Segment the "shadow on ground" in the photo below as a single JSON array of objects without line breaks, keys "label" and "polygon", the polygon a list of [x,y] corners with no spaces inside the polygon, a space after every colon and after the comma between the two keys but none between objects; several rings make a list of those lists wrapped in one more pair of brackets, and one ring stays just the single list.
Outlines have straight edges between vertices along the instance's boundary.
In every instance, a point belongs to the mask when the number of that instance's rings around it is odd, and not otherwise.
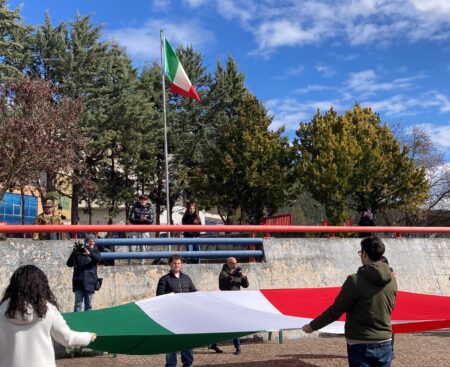
[{"label": "shadow on ground", "polygon": [[[265,361],[261,361],[247,362],[239,361],[238,365],[241,367],[273,367],[279,365],[282,360],[283,367],[288,367],[292,366],[301,367],[320,367],[319,365],[305,361],[306,360],[314,360],[337,359],[347,359],[347,356],[337,355],[309,354],[287,354],[285,355],[279,356],[279,359],[272,359]],[[215,364],[214,367],[229,367],[231,363],[226,363],[224,364]],[[198,367],[207,367],[212,366],[209,364],[197,364]]]}]

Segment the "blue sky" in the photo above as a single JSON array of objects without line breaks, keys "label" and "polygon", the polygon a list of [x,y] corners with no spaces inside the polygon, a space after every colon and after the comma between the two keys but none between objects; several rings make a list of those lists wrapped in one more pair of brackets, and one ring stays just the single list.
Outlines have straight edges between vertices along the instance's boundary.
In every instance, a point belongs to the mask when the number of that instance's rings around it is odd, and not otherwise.
[{"label": "blue sky", "polygon": [[41,24],[44,19],[44,12],[48,11],[54,23],[73,20],[76,13],[92,16],[94,22],[104,25],[104,38],[115,40],[125,47],[137,67],[159,59],[159,29],[164,28],[167,37],[174,47],[179,44],[192,44],[195,50],[203,54],[206,65],[213,71],[219,58],[224,61],[230,53],[246,77],[246,85],[266,106],[274,116],[273,128],[283,125],[291,138],[300,121],[310,121],[318,107],[323,112],[333,106],[339,113],[351,108],[356,100],[364,106],[370,106],[380,114],[382,121],[409,129],[416,125],[426,129],[445,156],[445,161],[450,162],[450,27],[450,0],[259,0],[133,0],[127,1],[101,0],[9,0],[10,8],[23,4],[22,15],[28,24]]}]

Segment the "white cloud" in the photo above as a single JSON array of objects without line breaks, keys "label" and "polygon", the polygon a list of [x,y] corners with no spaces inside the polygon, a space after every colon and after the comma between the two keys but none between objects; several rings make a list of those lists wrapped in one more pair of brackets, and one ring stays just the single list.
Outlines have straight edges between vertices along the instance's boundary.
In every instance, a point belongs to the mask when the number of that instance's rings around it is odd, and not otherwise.
[{"label": "white cloud", "polygon": [[314,43],[320,39],[320,29],[313,29],[307,30],[303,29],[301,25],[289,20],[279,20],[281,21],[269,22],[265,22],[258,26],[255,32],[260,48],[273,48],[286,45],[291,46],[301,44]]},{"label": "white cloud", "polygon": [[152,4],[154,9],[159,10],[165,10],[169,9],[171,1],[172,0],[152,0]]},{"label": "white cloud", "polygon": [[[359,54],[354,53],[348,54],[339,54],[332,52],[329,54],[335,56],[337,60],[350,61],[354,60],[358,58],[359,58]],[[450,71],[450,67],[449,65],[449,69]]]},{"label": "white cloud", "polygon": [[284,70],[282,74],[274,77],[274,79],[284,80],[285,79],[298,76],[302,74],[304,70],[304,66],[302,65],[300,65],[296,67],[291,67]]},{"label": "white cloud", "polygon": [[209,2],[206,0],[184,0],[189,6],[195,8],[203,5]]},{"label": "white cloud", "polygon": [[439,108],[441,113],[449,112],[450,110],[450,102],[448,98],[444,95],[440,93],[436,93],[435,96],[436,99],[440,104]]},{"label": "white cloud", "polygon": [[265,104],[270,113],[274,115],[274,120],[269,128],[276,129],[284,125],[287,131],[297,130],[300,122],[307,122],[311,120],[318,109],[323,113],[327,111],[332,107],[336,110],[338,110],[342,108],[338,101],[329,101],[325,100],[319,101],[301,101],[291,98],[284,99],[274,99],[268,100]]},{"label": "white cloud", "polygon": [[403,89],[412,89],[414,86],[413,82],[418,79],[423,78],[423,75],[412,76],[412,77],[397,78],[387,82],[378,82],[378,78],[374,70],[370,69],[359,72],[351,73],[349,78],[346,84],[347,84],[350,89],[360,93],[364,96],[372,95],[378,92],[385,91],[389,91]]},{"label": "white cloud", "polygon": [[217,2],[218,12],[223,18],[230,20],[237,18],[241,22],[244,24],[248,22],[256,15],[255,12],[257,9],[256,5],[251,1],[245,1],[238,4],[231,0],[221,0]]},{"label": "white cloud", "polygon": [[373,111],[383,113],[387,116],[397,116],[395,117],[404,116],[410,116],[418,114],[420,109],[423,107],[424,101],[420,99],[414,98],[410,98],[406,96],[402,95],[395,95],[385,99],[360,102],[364,106],[371,107]]},{"label": "white cloud", "polygon": [[319,73],[320,74],[325,77],[330,77],[336,74],[336,72],[333,67],[320,63],[315,66],[316,69]]},{"label": "white cloud", "polygon": [[329,86],[316,84],[307,85],[307,86],[303,88],[298,88],[294,90],[294,93],[301,94],[306,94],[312,92],[322,91],[327,90],[331,90],[334,88]]},{"label": "white cloud", "polygon": [[174,48],[179,44],[188,45],[193,45],[196,50],[200,50],[206,45],[214,40],[212,32],[203,28],[197,21],[183,22],[185,23],[163,20],[150,19],[139,27],[130,27],[111,30],[105,32],[105,37],[110,40],[114,40],[127,49],[127,52],[133,59],[141,61],[151,61],[155,59],[159,60],[160,56],[160,29],[163,28],[166,36]]},{"label": "white cloud", "polygon": [[[259,52],[265,54],[270,53],[275,48],[285,46],[299,46],[307,44],[322,44],[326,42],[346,40],[350,43],[356,45],[367,44],[382,45],[400,40],[408,40],[412,42],[423,40],[450,40],[450,0],[343,0],[339,1],[321,0],[287,0],[283,1],[273,0],[260,1],[250,0],[211,0],[207,6],[215,7],[217,12],[223,17],[229,20],[238,19],[242,27],[253,34],[258,45]],[[186,0],[192,7],[207,4],[204,0]]]},{"label": "white cloud", "polygon": [[432,13],[436,15],[450,16],[450,2],[447,0],[412,0],[413,5],[420,11],[423,12],[428,12]]}]

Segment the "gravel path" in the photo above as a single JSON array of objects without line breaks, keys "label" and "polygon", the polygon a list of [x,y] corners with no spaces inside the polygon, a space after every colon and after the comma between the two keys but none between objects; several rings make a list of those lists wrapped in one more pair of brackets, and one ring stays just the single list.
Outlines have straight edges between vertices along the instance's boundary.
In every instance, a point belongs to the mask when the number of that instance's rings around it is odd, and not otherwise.
[{"label": "gravel path", "polygon": [[[345,339],[341,337],[307,337],[302,339],[292,340],[286,340],[284,344],[280,344],[276,341],[267,341],[256,343],[242,343],[242,354],[238,356],[231,354],[234,350],[232,344],[219,346],[226,352],[222,354],[217,354],[205,348],[194,349],[194,366],[199,367],[215,366],[268,367],[341,367],[347,366]],[[395,336],[395,352],[396,358],[393,363],[393,367],[450,367],[450,329],[425,333],[399,334]],[[57,367],[140,367],[156,367],[164,366],[165,359],[164,355],[148,356],[133,356],[119,355],[114,358],[111,354],[87,358],[62,359],[57,361]]]}]

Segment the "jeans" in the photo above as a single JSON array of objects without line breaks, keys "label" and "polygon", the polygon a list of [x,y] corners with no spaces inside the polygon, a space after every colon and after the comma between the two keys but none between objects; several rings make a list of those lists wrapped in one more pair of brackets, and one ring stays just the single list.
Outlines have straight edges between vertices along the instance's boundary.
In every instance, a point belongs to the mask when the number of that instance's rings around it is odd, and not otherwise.
[{"label": "jeans", "polygon": [[[188,350],[182,351],[181,352],[181,356],[182,366],[185,367],[191,367],[193,362],[193,354],[191,349]],[[177,353],[175,352],[171,352],[166,354],[166,362],[165,367],[175,367],[177,363]]]},{"label": "jeans", "polygon": [[199,245],[197,244],[188,244],[187,246],[186,244],[187,250],[188,251],[199,251]]},{"label": "jeans", "polygon": [[233,343],[236,350],[240,350],[240,339],[238,338],[234,339],[233,338]]},{"label": "jeans", "polygon": [[364,344],[357,344],[351,345],[347,344],[347,348],[348,356],[349,367],[391,367],[392,353],[392,346],[391,341],[387,341],[382,343]]},{"label": "jeans", "polygon": [[76,290],[75,292],[74,290],[75,296],[74,312],[80,312],[82,308],[83,302],[84,299],[84,311],[88,311],[92,309],[94,292],[80,290]]},{"label": "jeans", "polygon": [[[128,248],[129,252],[143,252],[148,251],[151,246],[141,245],[128,245]],[[134,232],[130,233],[131,238],[135,239],[140,238],[145,238],[145,239],[154,237],[154,233],[144,232]],[[144,259],[140,259],[140,264],[143,265],[144,263]],[[131,259],[128,260],[128,265],[131,265]]]}]

